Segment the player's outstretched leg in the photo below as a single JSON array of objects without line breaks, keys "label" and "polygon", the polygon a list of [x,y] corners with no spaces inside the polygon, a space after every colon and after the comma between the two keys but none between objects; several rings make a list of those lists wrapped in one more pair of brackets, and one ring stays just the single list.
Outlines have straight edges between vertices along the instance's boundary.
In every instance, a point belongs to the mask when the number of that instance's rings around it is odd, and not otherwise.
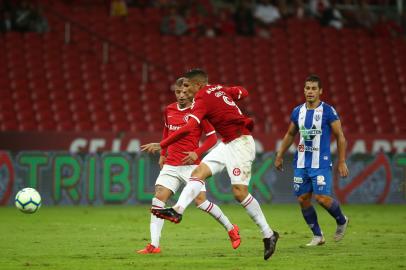
[{"label": "player's outstretched leg", "polygon": [[173,208],[157,209],[152,209],[151,212],[156,216],[162,219],[168,220],[174,223],[180,223],[182,219],[182,215],[187,206],[197,197],[201,190],[204,185],[204,181],[200,180],[195,177],[191,177],[182,191],[179,198],[177,203]]},{"label": "player's outstretched leg", "polygon": [[159,218],[168,220],[174,223],[180,223],[182,219],[182,215],[187,206],[195,199],[200,192],[203,186],[204,186],[204,182],[196,178],[191,177],[182,191],[179,198],[177,204],[173,208],[155,209],[151,209],[151,213]]},{"label": "player's outstretched leg", "polygon": [[322,195],[316,195],[315,197],[318,202],[325,208],[332,217],[336,220],[337,226],[336,232],[334,237],[335,241],[341,241],[344,236],[346,232],[348,224],[349,224],[349,220],[342,212],[339,203],[334,199],[328,196]]},{"label": "player's outstretched leg", "polygon": [[208,213],[213,217],[221,224],[222,224],[227,231],[233,248],[236,249],[240,246],[241,240],[241,238],[239,234],[239,229],[237,225],[231,223],[228,218],[222,211],[219,206],[207,200],[203,201],[205,202],[200,203],[197,207],[202,210]]},{"label": "player's outstretched leg", "polygon": [[198,195],[202,189],[205,183],[204,182],[205,179],[211,176],[211,172],[209,167],[205,163],[200,163],[193,171],[190,179],[182,191],[178,200],[178,201],[173,208],[161,209],[155,209],[151,211],[154,215],[160,218],[170,220],[171,222],[178,223],[182,220],[183,213],[187,207]]},{"label": "player's outstretched leg", "polygon": [[[260,229],[263,235],[264,249],[264,259],[267,260],[272,256],[275,251],[277,242],[279,237],[278,233],[272,230],[267,222],[265,217],[258,202],[252,195],[248,193],[246,186],[237,185],[233,185],[233,191],[236,198],[240,203],[246,210],[248,214],[251,218],[257,225]],[[242,200],[240,200],[242,194],[249,194]]]},{"label": "player's outstretched leg", "polygon": [[[162,229],[164,224],[164,220],[157,217],[151,214],[150,227],[151,243],[150,243],[143,249],[137,251],[138,254],[142,254],[159,253],[161,252],[159,245],[160,238]],[[152,200],[152,208],[150,209],[161,209],[165,206],[165,202],[162,201],[154,197]]]}]

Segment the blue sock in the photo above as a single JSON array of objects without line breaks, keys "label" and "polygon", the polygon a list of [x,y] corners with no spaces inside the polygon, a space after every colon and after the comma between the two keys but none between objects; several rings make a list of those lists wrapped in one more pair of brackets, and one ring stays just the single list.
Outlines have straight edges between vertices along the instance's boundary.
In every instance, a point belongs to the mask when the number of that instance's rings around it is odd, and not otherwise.
[{"label": "blue sock", "polygon": [[345,224],[346,220],[345,217],[342,212],[340,208],[340,206],[338,202],[334,199],[333,198],[333,202],[329,209],[325,207],[325,208],[329,213],[332,217],[334,217],[338,225],[342,225]]},{"label": "blue sock", "polygon": [[305,209],[301,209],[302,211],[303,216],[310,229],[312,230],[313,234],[317,236],[321,236],[322,235],[320,227],[318,223],[317,214],[313,206],[309,206],[311,207]]}]

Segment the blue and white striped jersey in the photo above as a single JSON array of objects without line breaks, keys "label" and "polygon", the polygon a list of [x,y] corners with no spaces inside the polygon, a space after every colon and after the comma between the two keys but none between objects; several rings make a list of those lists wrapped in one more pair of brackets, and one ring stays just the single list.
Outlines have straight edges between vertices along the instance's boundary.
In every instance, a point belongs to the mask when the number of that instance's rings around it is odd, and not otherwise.
[{"label": "blue and white striped jersey", "polygon": [[307,109],[305,104],[300,105],[294,109],[291,115],[291,121],[296,125],[299,130],[300,136],[300,141],[295,155],[294,164],[295,168],[325,168],[332,165],[330,149],[331,123],[339,119],[339,116],[333,107],[323,102],[315,109]]}]

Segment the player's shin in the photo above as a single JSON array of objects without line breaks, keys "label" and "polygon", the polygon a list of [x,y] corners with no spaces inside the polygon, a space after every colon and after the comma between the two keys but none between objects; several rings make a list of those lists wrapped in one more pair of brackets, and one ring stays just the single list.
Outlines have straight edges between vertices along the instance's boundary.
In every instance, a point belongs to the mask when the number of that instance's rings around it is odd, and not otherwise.
[{"label": "player's shin", "polygon": [[320,227],[318,223],[318,219],[317,214],[313,206],[309,206],[311,207],[301,209],[302,213],[303,216],[310,229],[312,230],[314,236],[322,236],[321,228]]},{"label": "player's shin", "polygon": [[331,204],[330,207],[328,207],[323,204],[321,204],[328,212],[332,217],[334,217],[338,225],[342,225],[346,223],[346,219],[342,212],[339,204],[337,200],[333,199]]},{"label": "player's shin", "polygon": [[191,202],[197,197],[201,190],[205,182],[195,177],[191,177],[190,179],[182,191],[178,200],[173,209],[180,214],[183,214],[184,211]]},{"label": "player's shin", "polygon": [[241,203],[241,204],[246,210],[248,214],[251,218],[260,228],[264,238],[269,238],[273,235],[273,231],[272,230],[267,222],[265,217],[257,200],[250,194],[248,194],[248,195]]},{"label": "player's shin", "polygon": [[[151,240],[151,244],[155,247],[159,247],[159,243],[162,229],[164,224],[164,220],[159,218],[158,218],[152,214],[151,213],[150,228]],[[154,197],[152,200],[152,208],[161,209],[165,207],[165,202],[162,201]]]},{"label": "player's shin", "polygon": [[233,225],[231,223],[228,218],[217,205],[207,200],[206,200],[198,206],[198,208],[208,213],[213,217],[221,224],[222,224],[227,231],[229,231],[233,229]]}]

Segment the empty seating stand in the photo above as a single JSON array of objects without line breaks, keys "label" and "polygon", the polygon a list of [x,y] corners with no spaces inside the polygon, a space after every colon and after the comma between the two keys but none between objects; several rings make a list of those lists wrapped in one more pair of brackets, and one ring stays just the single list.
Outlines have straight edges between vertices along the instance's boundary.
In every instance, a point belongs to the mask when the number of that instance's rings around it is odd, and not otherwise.
[{"label": "empty seating stand", "polygon": [[[308,73],[316,73],[322,78],[324,91],[323,99],[335,106],[344,121],[344,130],[360,133],[401,134],[406,132],[406,42],[400,39],[382,39],[357,29],[336,30],[322,27],[313,20],[289,20],[285,26],[272,29],[270,39],[256,37],[219,37],[213,38],[184,36],[180,37],[159,35],[159,25],[162,15],[160,9],[150,8],[144,10],[130,9],[128,18],[110,18],[105,8],[90,5],[66,6],[58,1],[39,1],[52,7],[46,11],[52,31],[46,34],[24,33],[8,33],[0,36],[0,127],[1,131],[160,131],[162,127],[161,109],[175,100],[169,85],[188,68],[199,67],[206,69],[212,83],[245,86],[252,95],[240,106],[249,115],[256,119],[258,132],[269,132],[285,130],[293,107],[303,102],[303,82]],[[71,43],[64,43],[64,21],[53,14],[51,10],[89,28],[100,36],[111,40],[122,47],[110,46],[108,63],[102,62],[102,41],[78,27],[71,27]],[[142,67],[148,62],[148,82],[142,81]]]}]

